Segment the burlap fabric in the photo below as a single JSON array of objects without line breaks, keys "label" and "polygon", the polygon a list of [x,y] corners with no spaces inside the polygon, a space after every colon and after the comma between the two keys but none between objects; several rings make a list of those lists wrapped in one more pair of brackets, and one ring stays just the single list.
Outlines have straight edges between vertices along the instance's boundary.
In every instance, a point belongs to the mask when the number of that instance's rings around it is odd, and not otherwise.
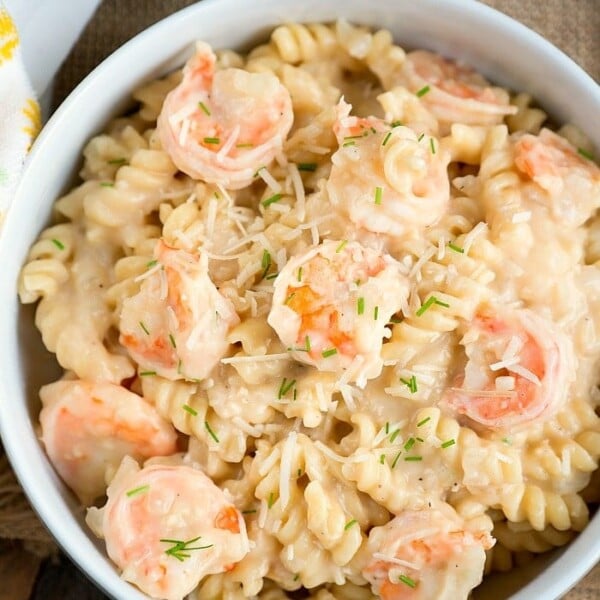
[{"label": "burlap fabric", "polygon": [[[55,106],[99,63],[113,51],[133,36],[153,23],[181,8],[193,4],[194,0],[104,0],[99,9],[65,63],[56,80],[54,99]],[[600,80],[600,0],[483,0],[488,4],[513,17],[540,33],[570,56],[593,76],[596,80]],[[46,554],[52,547],[50,538],[29,507],[3,454],[0,445],[0,538],[24,539],[33,551]],[[600,598],[600,565],[566,597],[570,600],[590,600]],[[364,0],[374,2],[378,0]]]}]

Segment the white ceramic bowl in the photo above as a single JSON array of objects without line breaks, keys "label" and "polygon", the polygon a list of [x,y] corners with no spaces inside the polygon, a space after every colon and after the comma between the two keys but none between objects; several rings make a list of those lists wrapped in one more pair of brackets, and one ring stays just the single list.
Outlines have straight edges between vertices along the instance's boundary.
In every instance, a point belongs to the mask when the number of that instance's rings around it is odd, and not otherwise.
[{"label": "white ceramic bowl", "polygon": [[[208,0],[175,14],[136,37],[111,56],[79,85],[44,128],[31,153],[17,197],[3,228],[0,244],[1,265],[0,295],[4,300],[0,309],[2,340],[0,395],[0,429],[6,450],[31,503],[62,547],[90,578],[109,594],[120,600],[140,599],[146,597],[121,580],[99,544],[84,525],[82,509],[55,475],[35,434],[39,386],[57,377],[57,365],[43,347],[33,324],[33,310],[19,306],[16,280],[29,248],[50,217],[52,204],[72,183],[86,140],[101,130],[106,122],[128,104],[131,91],[141,83],[161,75],[181,64],[190,53],[194,39],[203,39],[217,47],[244,48],[264,38],[272,27],[288,21],[332,21],[341,16],[358,23],[389,28],[403,46],[429,48],[454,57],[463,58],[498,83],[532,93],[558,122],[573,122],[586,131],[600,148],[600,90],[593,80],[563,54],[539,36],[505,16],[481,4],[465,0],[420,0],[416,2],[396,0],[257,0]],[[575,583],[600,559],[600,516],[565,550],[544,558],[528,569],[490,580],[477,594],[477,598],[556,599]]]}]

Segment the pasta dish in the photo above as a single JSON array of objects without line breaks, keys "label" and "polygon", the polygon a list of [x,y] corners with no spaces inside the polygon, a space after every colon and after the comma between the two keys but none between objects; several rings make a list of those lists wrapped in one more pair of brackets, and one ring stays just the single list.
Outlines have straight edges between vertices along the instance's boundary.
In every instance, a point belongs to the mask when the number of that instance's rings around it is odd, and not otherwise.
[{"label": "pasta dish", "polygon": [[494,86],[470,67],[425,50],[404,51],[386,30],[372,31],[341,20],[335,24],[288,25],[275,28],[268,42],[243,55],[199,42],[184,69],[134,91],[137,109],[111,123],[85,146],[80,184],[55,202],[55,223],[40,234],[20,275],[20,298],[25,303],[37,302],[36,325],[64,371],[62,378],[41,388],[40,436],[53,467],[87,509],[87,522],[124,578],[154,599],[223,599],[464,600],[488,572],[510,570],[542,552],[568,543],[588,523],[588,504],[600,498],[593,477],[600,455],[600,421],[597,415],[600,347],[600,172],[585,136],[573,126],[545,128],[546,114],[526,95]]}]

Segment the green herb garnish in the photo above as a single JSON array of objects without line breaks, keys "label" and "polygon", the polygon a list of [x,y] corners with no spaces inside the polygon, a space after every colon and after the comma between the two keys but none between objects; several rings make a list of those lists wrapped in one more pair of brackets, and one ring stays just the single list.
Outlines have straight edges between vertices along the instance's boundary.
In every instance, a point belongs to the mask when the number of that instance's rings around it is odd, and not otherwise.
[{"label": "green herb garnish", "polygon": [[382,145],[382,146],[386,146],[392,134],[391,130],[390,132],[387,133],[383,140]]},{"label": "green herb garnish", "polygon": [[205,428],[209,434],[216,443],[219,443],[219,439],[215,433],[212,429],[208,421],[205,421],[204,426],[205,424]]},{"label": "green herb garnish", "polygon": [[156,371],[143,371],[138,374],[143,377],[146,376],[153,376],[157,375]]},{"label": "green herb garnish", "polygon": [[430,90],[431,89],[429,85],[427,85],[425,86],[416,92],[416,96],[420,98],[427,94]]},{"label": "green herb garnish", "polygon": [[592,153],[582,148],[578,148],[577,150],[578,154],[579,154],[588,160],[594,161],[594,157]]},{"label": "green herb garnish", "polygon": [[51,242],[60,250],[64,250],[65,248],[64,244],[61,241],[57,239],[52,239]]},{"label": "green herb garnish", "polygon": [[274,203],[278,202],[282,197],[282,193],[277,193],[262,201],[262,204],[265,208],[269,206]]},{"label": "green herb garnish", "polygon": [[209,144],[213,144],[217,145],[220,144],[220,138],[216,137],[204,137],[203,139],[204,143]]},{"label": "green herb garnish", "polygon": [[150,333],[146,326],[145,325],[141,320],[139,323],[139,324],[142,329],[146,335],[150,335]]},{"label": "green herb garnish", "polygon": [[197,416],[198,414],[198,412],[193,408],[187,404],[183,404],[182,407],[183,411],[184,410],[193,416]]},{"label": "green herb garnish", "polygon": [[415,375],[412,375],[410,379],[408,379],[400,378],[401,383],[405,384],[413,394],[417,392],[417,383]]},{"label": "green herb garnish", "polygon": [[204,103],[205,102],[199,102],[198,105],[201,110],[208,116],[212,115],[211,114],[210,110],[208,108]]},{"label": "green herb garnish", "polygon": [[417,427],[420,427],[424,425],[431,420],[431,417],[427,417],[417,423]]},{"label": "green herb garnish", "polygon": [[312,172],[316,171],[317,167],[317,163],[298,163],[297,167],[299,171]]},{"label": "green herb garnish", "polygon": [[458,253],[464,254],[464,250],[465,249],[458,246],[452,242],[449,242],[448,245],[449,248]]},{"label": "green herb garnish", "polygon": [[455,444],[456,443],[454,439],[451,439],[441,444],[441,448],[445,449]]},{"label": "green herb garnish", "polygon": [[340,253],[347,244],[348,242],[348,240],[342,240],[336,249],[336,253]]},{"label": "green herb garnish", "polygon": [[113,159],[108,161],[108,164],[120,166],[125,164],[127,163],[127,159],[125,158],[116,158],[118,159]]},{"label": "green herb garnish", "polygon": [[347,531],[349,529],[354,525],[358,522],[357,521],[356,519],[353,519],[351,520],[345,524],[344,529],[345,530]]},{"label": "green herb garnish", "polygon": [[426,312],[429,308],[435,304],[444,307],[448,308],[449,304],[446,303],[439,300],[434,296],[430,296],[426,301],[416,312],[416,316],[420,316]]},{"label": "green herb garnish", "polygon": [[130,498],[145,492],[149,490],[150,486],[148,485],[143,485],[136,488],[130,490],[126,492],[126,496]]},{"label": "green herb garnish", "polygon": [[407,576],[403,574],[399,575],[399,580],[402,584],[403,583],[412,588],[415,588],[417,584],[414,580]]},{"label": "green herb garnish", "polygon": [[329,349],[322,351],[322,356],[323,358],[327,358],[334,355],[338,352],[336,348],[332,348],[330,349]]},{"label": "green herb garnish", "polygon": [[405,461],[410,462],[414,462],[421,461],[423,457],[421,456],[408,456],[404,458]]},{"label": "green herb garnish", "polygon": [[364,314],[365,305],[365,301],[364,297],[359,297],[357,300],[357,314],[360,315]]},{"label": "green herb garnish", "polygon": [[165,551],[166,554],[173,557],[182,562],[191,556],[188,552],[195,550],[201,550],[209,548],[213,546],[213,544],[202,546],[193,547],[189,545],[201,540],[201,536],[186,541],[167,539],[160,539],[160,542],[165,543],[173,544],[173,546]]},{"label": "green herb garnish", "polygon": [[296,384],[296,380],[295,379],[291,380],[288,382],[286,378],[284,377],[280,386],[278,394],[278,399],[280,399],[284,397],[292,387]]},{"label": "green herb garnish", "polygon": [[375,189],[375,199],[374,201],[376,205],[381,205],[382,201],[383,190],[381,187],[377,186]]}]

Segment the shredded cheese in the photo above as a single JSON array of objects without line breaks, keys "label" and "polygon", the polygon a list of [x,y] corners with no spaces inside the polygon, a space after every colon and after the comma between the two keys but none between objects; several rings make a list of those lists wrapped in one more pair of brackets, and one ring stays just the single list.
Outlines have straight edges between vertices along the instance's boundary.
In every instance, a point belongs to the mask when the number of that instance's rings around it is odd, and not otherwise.
[{"label": "shredded cheese", "polygon": [[281,454],[280,467],[280,476],[279,487],[280,495],[279,499],[281,508],[285,510],[290,498],[290,481],[292,477],[292,463],[296,446],[297,434],[291,431],[283,445],[283,449]]}]

